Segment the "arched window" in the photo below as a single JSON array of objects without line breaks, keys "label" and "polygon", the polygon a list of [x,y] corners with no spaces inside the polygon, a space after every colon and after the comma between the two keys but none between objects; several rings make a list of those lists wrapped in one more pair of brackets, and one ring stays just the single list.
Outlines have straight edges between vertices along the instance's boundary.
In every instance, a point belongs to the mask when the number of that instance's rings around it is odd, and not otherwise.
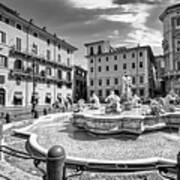
[{"label": "arched window", "polygon": [[17,70],[22,70],[23,68],[23,64],[21,60],[20,59],[16,59],[18,60],[15,60],[14,65],[14,69]]}]

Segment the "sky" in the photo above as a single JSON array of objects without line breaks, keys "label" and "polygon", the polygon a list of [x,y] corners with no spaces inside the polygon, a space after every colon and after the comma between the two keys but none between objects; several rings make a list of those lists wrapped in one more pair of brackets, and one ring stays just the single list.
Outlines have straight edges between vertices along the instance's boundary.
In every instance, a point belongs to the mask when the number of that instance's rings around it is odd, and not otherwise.
[{"label": "sky", "polygon": [[109,40],[112,46],[116,47],[121,46],[131,47],[139,45],[150,45],[152,48],[155,55],[162,54],[163,25],[158,16],[169,6],[179,2],[179,0],[28,0],[1,0],[2,3],[19,12],[21,16],[28,20],[33,18],[35,24],[42,27],[46,25],[48,32],[49,30],[52,34],[56,33],[60,38],[65,40],[79,49],[75,53],[75,61],[76,65],[80,65],[85,68],[87,67],[87,61],[85,57],[86,51],[84,44],[87,43],[100,40]]}]

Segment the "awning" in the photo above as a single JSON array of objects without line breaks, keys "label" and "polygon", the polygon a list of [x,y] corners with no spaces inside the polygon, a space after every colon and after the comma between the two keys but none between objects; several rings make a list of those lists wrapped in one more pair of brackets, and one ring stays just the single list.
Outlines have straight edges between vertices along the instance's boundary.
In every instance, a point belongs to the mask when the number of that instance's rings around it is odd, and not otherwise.
[{"label": "awning", "polygon": [[23,99],[23,94],[20,92],[15,92],[14,94],[14,98],[19,99]]}]

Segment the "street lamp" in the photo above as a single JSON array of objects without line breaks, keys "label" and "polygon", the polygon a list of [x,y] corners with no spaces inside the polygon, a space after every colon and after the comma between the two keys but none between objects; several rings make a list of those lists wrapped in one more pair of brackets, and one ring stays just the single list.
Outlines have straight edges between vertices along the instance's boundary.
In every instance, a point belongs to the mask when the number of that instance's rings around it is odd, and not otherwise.
[{"label": "street lamp", "polygon": [[[36,86],[35,81],[35,60],[33,56],[32,58],[32,72],[33,70],[32,79],[32,84],[33,88],[32,95],[32,113],[34,118],[37,118],[38,115],[36,109],[35,110],[37,102],[35,94],[35,90]],[[33,55],[36,54],[36,50],[34,45],[33,43],[32,51]]]}]

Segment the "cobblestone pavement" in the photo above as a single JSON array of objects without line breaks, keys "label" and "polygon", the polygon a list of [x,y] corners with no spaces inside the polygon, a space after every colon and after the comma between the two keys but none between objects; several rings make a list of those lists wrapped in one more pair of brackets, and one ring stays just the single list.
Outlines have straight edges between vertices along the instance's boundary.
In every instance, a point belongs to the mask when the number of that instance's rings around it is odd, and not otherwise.
[{"label": "cobblestone pavement", "polygon": [[0,161],[0,180],[41,180],[42,178],[35,176],[34,176],[23,171],[17,168],[12,166],[6,162]]}]

